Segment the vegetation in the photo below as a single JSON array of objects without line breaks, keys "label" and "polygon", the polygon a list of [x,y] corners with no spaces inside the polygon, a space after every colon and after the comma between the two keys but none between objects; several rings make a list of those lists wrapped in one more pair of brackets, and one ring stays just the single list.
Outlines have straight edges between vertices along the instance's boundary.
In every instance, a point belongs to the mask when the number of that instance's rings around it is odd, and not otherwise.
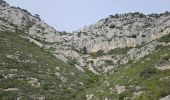
[{"label": "vegetation", "polygon": [[115,25],[113,24],[108,27],[110,28],[115,28]]},{"label": "vegetation", "polygon": [[131,49],[133,49],[131,47],[128,47],[124,48],[120,48],[112,49],[105,54],[109,55],[114,55],[125,54]]},{"label": "vegetation", "polygon": [[[104,99],[105,97],[110,98],[116,100],[122,100],[125,98],[129,98],[129,100],[130,100],[133,98],[135,100],[159,100],[159,99],[168,95],[170,95],[170,83],[169,79],[170,73],[170,69],[164,70],[159,70],[155,67],[158,66],[160,66],[160,62],[170,64],[166,62],[169,62],[170,54],[170,50],[169,52],[170,46],[164,46],[166,47],[161,47],[160,46],[159,51],[154,52],[154,53],[149,55],[138,61],[122,66],[115,72],[107,76],[104,83],[100,85],[97,87],[92,88],[86,91],[92,91],[89,93],[94,94],[93,99],[100,98]],[[116,85],[125,86],[125,91],[119,94],[118,95],[115,88],[114,88]],[[138,96],[134,96],[134,93],[140,93],[140,95]],[[105,82],[110,83],[107,86]],[[103,90],[102,92],[98,92],[101,90]]]},{"label": "vegetation", "polygon": [[87,54],[88,52],[86,47],[84,47],[79,51],[83,54]]},{"label": "vegetation", "polygon": [[111,60],[107,60],[105,61],[107,65],[113,65],[113,61]]},{"label": "vegetation", "polygon": [[[52,55],[33,44],[28,42],[28,40],[23,39],[18,36],[20,34],[8,32],[0,32],[0,67],[0,99],[3,100],[9,100],[7,99],[13,100],[17,98],[18,97],[22,97],[21,99],[27,100],[39,98],[37,97],[44,97],[48,100],[65,100],[77,98],[84,98],[85,96],[85,91],[84,93],[85,88],[89,88],[93,86],[92,84],[96,84],[99,80],[99,78],[98,78],[92,74],[88,73],[88,74],[83,73],[76,69],[75,68],[74,66],[66,64],[63,62],[57,59]],[[17,89],[15,90],[9,90],[11,89]]]},{"label": "vegetation", "polygon": [[155,74],[156,74],[157,70],[155,67],[151,67],[144,69],[140,74],[140,76],[144,78],[148,78]]},{"label": "vegetation", "polygon": [[170,33],[160,38],[159,41],[162,42],[169,43],[170,41]]},{"label": "vegetation", "polygon": [[0,3],[0,4],[7,3],[5,1],[1,0]]},{"label": "vegetation", "polygon": [[31,21],[28,21],[26,26],[25,29],[27,30],[32,27],[35,23]]},{"label": "vegetation", "polygon": [[90,55],[93,59],[97,59],[95,58],[100,57],[106,55],[121,55],[122,53],[122,55],[127,53],[131,48],[132,47],[128,47],[124,48],[120,48],[112,49],[105,53],[103,50],[98,50],[100,51],[90,53]]},{"label": "vegetation", "polygon": [[40,16],[37,14],[33,15],[36,17],[34,18],[40,19]]},{"label": "vegetation", "polygon": [[[111,66],[106,66],[108,69],[114,67],[113,72],[109,72],[104,74],[100,73],[100,75],[95,75],[90,71],[85,68],[83,73],[75,68],[75,64],[79,64],[76,59],[71,59],[66,63],[60,60],[55,58],[52,54],[38,47],[32,43],[25,39],[19,37],[21,33],[33,26],[35,23],[31,21],[27,21],[27,26],[22,30],[18,29],[18,27],[12,23],[9,24],[15,27],[17,33],[9,32],[0,32],[0,100],[17,100],[20,96],[22,100],[35,100],[39,97],[44,97],[48,100],[86,100],[86,94],[92,94],[92,100],[104,100],[108,99],[115,100],[132,100],[158,100],[163,97],[170,95],[170,69],[161,70],[156,67],[160,67],[164,65],[170,65],[170,46],[157,46],[157,49],[151,54],[137,61],[130,61],[127,65],[114,66],[115,61],[108,59],[103,60],[98,64],[102,63],[103,65],[99,66],[105,71],[104,67],[102,66],[109,65]],[[89,54],[93,59],[92,59],[86,63],[90,64],[96,63],[95,59],[102,56],[109,55],[113,56],[122,55],[126,55],[131,48],[127,47],[125,48],[120,48],[112,49],[107,52],[100,50]],[[168,35],[162,37],[157,41],[168,43],[170,42],[170,32]],[[142,13],[136,12],[130,14],[137,19],[138,17],[142,18],[146,17]],[[83,54],[88,54],[87,46],[82,48],[76,51]],[[77,35],[78,38],[82,35],[89,35],[85,32],[79,32]],[[116,88],[116,86],[123,87],[123,88],[120,94]],[[115,16],[109,16],[112,18],[119,18],[120,14],[115,14]],[[64,31],[59,33],[62,35],[68,35],[70,34]],[[43,32],[45,29],[44,27],[38,26]],[[110,25],[109,28],[115,28],[115,25]],[[130,38],[136,38],[136,35],[131,35]],[[162,15],[153,15],[151,17],[158,17]],[[39,19],[39,15],[35,14],[34,18],[35,17]],[[5,22],[6,20],[0,17],[0,21],[1,20]],[[26,10],[21,10],[27,13],[30,13]],[[27,20],[24,16],[21,20]],[[45,43],[38,39],[34,39],[43,43]],[[105,19],[106,23],[110,19]],[[139,48],[143,47],[145,44],[138,47]],[[141,37],[145,37],[145,35],[141,35]],[[82,56],[86,59],[87,56]],[[0,3],[4,3],[1,0]],[[170,14],[167,11],[166,14]],[[118,63],[121,61],[119,59]]]},{"label": "vegetation", "polygon": [[102,50],[98,50],[100,51],[90,53],[90,54],[93,59],[97,59],[96,58],[104,55],[104,51]]}]

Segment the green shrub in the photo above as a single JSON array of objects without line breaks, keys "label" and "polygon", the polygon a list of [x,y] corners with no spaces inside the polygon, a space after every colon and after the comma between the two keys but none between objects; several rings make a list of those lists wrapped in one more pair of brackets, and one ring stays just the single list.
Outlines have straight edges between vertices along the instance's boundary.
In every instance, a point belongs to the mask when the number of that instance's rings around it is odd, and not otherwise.
[{"label": "green shrub", "polygon": [[154,67],[150,67],[145,69],[140,73],[140,77],[147,78],[148,78],[157,73],[157,69]]},{"label": "green shrub", "polygon": [[112,55],[115,54],[113,55],[118,54],[125,54],[132,48],[129,47],[125,47],[127,48],[120,48],[112,49],[105,54]]},{"label": "green shrub", "polygon": [[0,79],[3,79],[5,77],[2,75],[0,75]]},{"label": "green shrub", "polygon": [[159,63],[159,64],[163,64],[167,62],[169,62],[170,57],[168,56],[164,56],[166,57],[161,57]]},{"label": "green shrub", "polygon": [[115,28],[115,25],[113,24],[108,27],[110,28]]},{"label": "green shrub", "polygon": [[111,60],[106,60],[106,62],[105,60],[106,64],[111,65],[113,65],[113,61]]},{"label": "green shrub", "polygon": [[126,47],[124,48],[120,48],[112,49],[109,51],[105,53],[104,52],[103,50],[100,50],[96,52],[90,53],[90,55],[93,59],[97,59],[95,58],[100,57],[104,55],[116,55],[125,54],[132,48],[130,47]]},{"label": "green shrub", "polygon": [[91,53],[90,52],[91,57],[95,59],[96,58],[104,55],[104,51],[103,50],[99,50],[99,51]]},{"label": "green shrub", "polygon": [[163,42],[168,43],[170,42],[170,33],[167,35],[163,36],[159,39],[158,40],[159,42]]},{"label": "green shrub", "polygon": [[35,23],[31,21],[28,21],[26,26],[25,27],[26,31],[27,30],[32,27]]},{"label": "green shrub", "polygon": [[84,47],[79,51],[83,54],[87,54],[88,52],[87,53],[87,49],[88,48]]}]

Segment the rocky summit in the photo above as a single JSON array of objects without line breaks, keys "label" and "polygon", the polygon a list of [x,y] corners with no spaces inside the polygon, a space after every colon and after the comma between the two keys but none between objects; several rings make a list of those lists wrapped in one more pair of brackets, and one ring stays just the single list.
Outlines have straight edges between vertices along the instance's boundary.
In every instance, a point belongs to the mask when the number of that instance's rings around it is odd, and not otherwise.
[{"label": "rocky summit", "polygon": [[11,6],[3,0],[0,0],[0,100],[169,100],[170,96],[170,12],[167,11],[160,14],[150,14],[146,15],[142,13],[138,12],[112,15],[91,25],[70,33],[64,31],[62,32],[56,30],[43,21],[38,14],[33,15],[29,12],[27,10]]}]

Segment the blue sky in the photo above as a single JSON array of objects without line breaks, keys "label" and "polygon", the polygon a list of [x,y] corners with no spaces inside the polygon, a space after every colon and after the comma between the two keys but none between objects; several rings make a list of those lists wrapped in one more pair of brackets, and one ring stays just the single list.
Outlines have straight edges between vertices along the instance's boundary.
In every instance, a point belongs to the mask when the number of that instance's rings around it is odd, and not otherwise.
[{"label": "blue sky", "polygon": [[56,29],[60,31],[68,31],[70,32],[78,29],[84,27],[82,26],[87,26],[94,23],[99,20],[113,14],[118,13],[137,12],[142,12],[146,14],[151,13],[158,13],[168,11],[170,11],[170,0],[4,0],[7,2],[11,5],[20,7],[26,9],[33,14],[39,14],[41,18],[42,19],[50,25],[54,27]]}]

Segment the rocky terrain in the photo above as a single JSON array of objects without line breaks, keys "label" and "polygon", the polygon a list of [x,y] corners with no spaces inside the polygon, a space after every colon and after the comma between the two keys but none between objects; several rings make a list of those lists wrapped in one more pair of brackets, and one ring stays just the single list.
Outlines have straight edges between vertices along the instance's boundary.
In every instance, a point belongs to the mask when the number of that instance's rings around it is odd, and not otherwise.
[{"label": "rocky terrain", "polygon": [[4,1],[0,0],[0,69],[0,99],[5,100],[160,100],[168,100],[170,93],[170,48],[170,13],[168,12],[157,14],[153,14],[145,15],[139,12],[131,13],[110,15],[108,18],[102,19],[94,24],[70,33],[57,31],[42,20],[38,14],[33,15],[26,10],[16,7],[11,6]]}]

